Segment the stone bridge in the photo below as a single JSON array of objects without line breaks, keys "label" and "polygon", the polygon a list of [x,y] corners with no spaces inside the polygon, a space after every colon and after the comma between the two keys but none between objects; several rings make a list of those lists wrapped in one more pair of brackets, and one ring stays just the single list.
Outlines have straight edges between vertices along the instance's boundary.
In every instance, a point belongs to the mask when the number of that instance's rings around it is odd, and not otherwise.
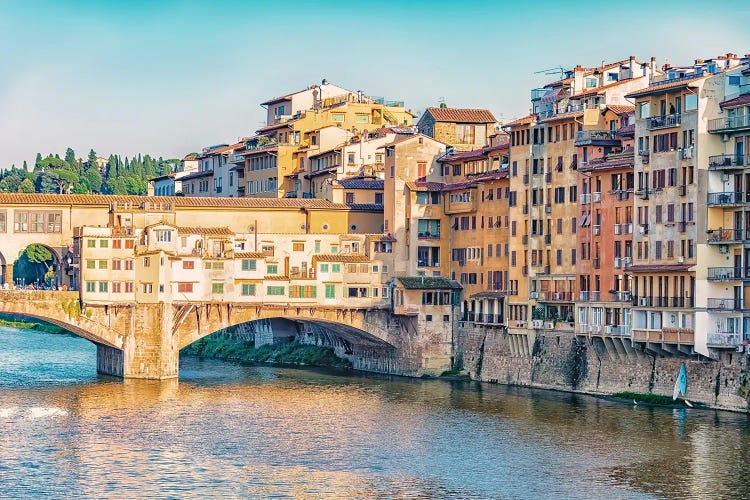
[{"label": "stone bridge", "polygon": [[97,370],[101,373],[128,378],[161,379],[174,378],[178,375],[179,351],[193,342],[222,329],[253,321],[280,318],[302,325],[312,325],[313,342],[334,347],[337,353],[350,359],[355,368],[375,372],[414,376],[436,374],[449,367],[452,346],[428,333],[418,331],[414,317],[393,315],[387,310],[343,307],[254,304],[212,303],[128,303],[104,305],[82,305],[77,292],[15,290],[2,290],[0,294],[0,313],[14,314],[51,323],[97,344]]}]

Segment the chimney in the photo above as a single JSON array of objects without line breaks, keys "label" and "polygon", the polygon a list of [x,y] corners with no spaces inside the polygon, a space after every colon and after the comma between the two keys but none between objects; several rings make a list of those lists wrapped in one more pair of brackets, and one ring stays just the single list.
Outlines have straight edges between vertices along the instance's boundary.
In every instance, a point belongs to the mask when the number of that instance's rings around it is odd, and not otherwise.
[{"label": "chimney", "polygon": [[582,91],[584,87],[584,70],[581,65],[577,65],[573,70],[573,76],[574,80],[573,85],[573,89],[574,95]]},{"label": "chimney", "polygon": [[635,56],[631,55],[629,59],[629,63],[628,78],[630,79],[634,78],[635,73],[634,72],[634,68],[636,61],[636,60]]}]

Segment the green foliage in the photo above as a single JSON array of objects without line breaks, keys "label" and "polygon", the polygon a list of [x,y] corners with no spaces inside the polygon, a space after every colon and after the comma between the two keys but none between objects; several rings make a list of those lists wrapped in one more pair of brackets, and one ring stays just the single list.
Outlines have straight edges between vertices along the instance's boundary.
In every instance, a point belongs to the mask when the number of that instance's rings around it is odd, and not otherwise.
[{"label": "green foliage", "polygon": [[351,361],[337,357],[332,348],[310,345],[294,343],[265,345],[255,349],[252,341],[235,339],[216,334],[201,339],[186,347],[180,352],[183,354],[241,361],[329,367],[344,369],[351,369]]},{"label": "green foliage", "polygon": [[124,161],[119,155],[111,155],[105,167],[101,169],[96,161],[97,155],[94,149],[90,150],[86,161],[82,163],[77,160],[73,149],[67,148],[62,160],[58,154],[51,154],[44,157],[38,152],[32,172],[28,170],[28,165],[24,161],[24,168],[13,167],[0,172],[0,192],[45,193],[74,193],[78,194],[95,193],[131,195],[146,195],[148,187],[148,179],[175,171],[181,162],[177,159],[156,158],[139,154],[131,160],[125,157]]},{"label": "green foliage", "polygon": [[52,271],[53,257],[49,249],[39,244],[31,244],[24,250],[15,262],[13,270],[13,279],[23,280],[26,284],[39,283],[51,273],[51,278],[54,278],[54,272]]},{"label": "green foliage", "polygon": [[69,318],[74,319],[78,319],[81,315],[82,311],[80,301],[77,299],[69,299],[71,300],[62,301],[61,306],[63,310]]},{"label": "green foliage", "polygon": [[44,246],[40,244],[31,244],[26,248],[25,253],[31,263],[44,263],[52,261],[52,255],[49,249]]},{"label": "green foliage", "polygon": [[666,396],[648,393],[647,394],[628,392],[619,392],[612,395],[612,397],[643,402],[651,404],[668,405],[672,405],[676,403],[671,396]]}]

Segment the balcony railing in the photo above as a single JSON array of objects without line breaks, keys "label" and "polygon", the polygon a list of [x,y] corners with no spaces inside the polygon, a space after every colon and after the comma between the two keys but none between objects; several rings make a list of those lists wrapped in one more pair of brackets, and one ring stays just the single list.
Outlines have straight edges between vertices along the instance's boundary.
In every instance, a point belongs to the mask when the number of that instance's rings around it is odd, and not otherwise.
[{"label": "balcony railing", "polygon": [[620,142],[616,135],[616,131],[604,130],[585,130],[576,132],[575,145],[578,146],[593,144],[598,145],[603,145],[610,144],[614,142],[618,143]]},{"label": "balcony railing", "polygon": [[594,203],[598,203],[601,202],[601,192],[595,192],[593,193],[592,194],[592,200]]},{"label": "balcony railing", "polygon": [[708,160],[709,166],[709,170],[728,170],[742,168],[745,164],[745,158],[741,155],[722,154],[722,155],[709,156]]},{"label": "balcony railing", "polygon": [[750,128],[750,114],[742,114],[730,117],[726,117],[709,120],[708,125],[708,132],[719,132],[733,130],[738,130],[748,128]]},{"label": "balcony railing", "polygon": [[709,229],[707,232],[707,243],[712,244],[723,244],[739,242],[743,241],[743,232],[741,229],[723,228],[717,229]]},{"label": "balcony railing", "polygon": [[708,193],[707,198],[707,202],[709,206],[734,206],[743,204],[744,197],[742,192],[717,192],[715,193]]},{"label": "balcony railing", "polygon": [[618,291],[614,292],[614,300],[618,302],[630,302],[632,299],[632,295],[630,291]]},{"label": "balcony railing", "polygon": [[655,116],[646,118],[646,125],[648,130],[654,130],[664,128],[673,127],[677,126],[681,124],[681,114],[668,114],[670,115]]},{"label": "balcony railing", "polygon": [[709,346],[734,347],[741,344],[741,336],[739,333],[729,332],[717,332],[713,333],[709,333],[708,336],[707,343]]},{"label": "balcony railing", "polygon": [[590,204],[591,202],[591,194],[589,193],[584,193],[586,194],[581,194],[580,197],[581,204]]},{"label": "balcony railing", "polygon": [[689,328],[664,328],[661,330],[654,330],[640,329],[634,327],[631,336],[634,341],[643,342],[661,342],[677,344],[694,344],[694,330]]},{"label": "balcony railing", "polygon": [[735,281],[742,280],[743,278],[742,268],[728,267],[709,267],[707,270],[707,279],[710,281]]},{"label": "balcony railing", "polygon": [[624,223],[622,224],[615,224],[614,227],[614,234],[617,235],[632,234],[633,230],[632,225],[632,223]]},{"label": "balcony railing", "polygon": [[590,292],[588,291],[580,291],[579,294],[579,301],[581,301],[585,302],[590,300]]},{"label": "balcony railing", "polygon": [[732,311],[737,311],[742,309],[740,303],[733,298],[707,298],[707,309],[711,310]]},{"label": "balcony railing", "polygon": [[432,232],[426,231],[428,232],[419,232],[418,235],[418,239],[432,239],[430,240],[440,239],[440,232]]}]

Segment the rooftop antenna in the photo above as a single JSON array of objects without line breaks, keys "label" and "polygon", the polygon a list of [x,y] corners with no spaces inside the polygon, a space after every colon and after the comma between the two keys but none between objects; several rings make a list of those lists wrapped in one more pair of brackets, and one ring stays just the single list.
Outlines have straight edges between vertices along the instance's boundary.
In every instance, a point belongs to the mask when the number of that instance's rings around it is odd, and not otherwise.
[{"label": "rooftop antenna", "polygon": [[561,66],[551,68],[534,72],[534,74],[556,75],[560,75],[560,79],[564,78],[565,74],[571,71]]},{"label": "rooftop antenna", "polygon": [[445,102],[445,98],[443,97],[438,98],[439,108],[447,108],[447,106]]}]

